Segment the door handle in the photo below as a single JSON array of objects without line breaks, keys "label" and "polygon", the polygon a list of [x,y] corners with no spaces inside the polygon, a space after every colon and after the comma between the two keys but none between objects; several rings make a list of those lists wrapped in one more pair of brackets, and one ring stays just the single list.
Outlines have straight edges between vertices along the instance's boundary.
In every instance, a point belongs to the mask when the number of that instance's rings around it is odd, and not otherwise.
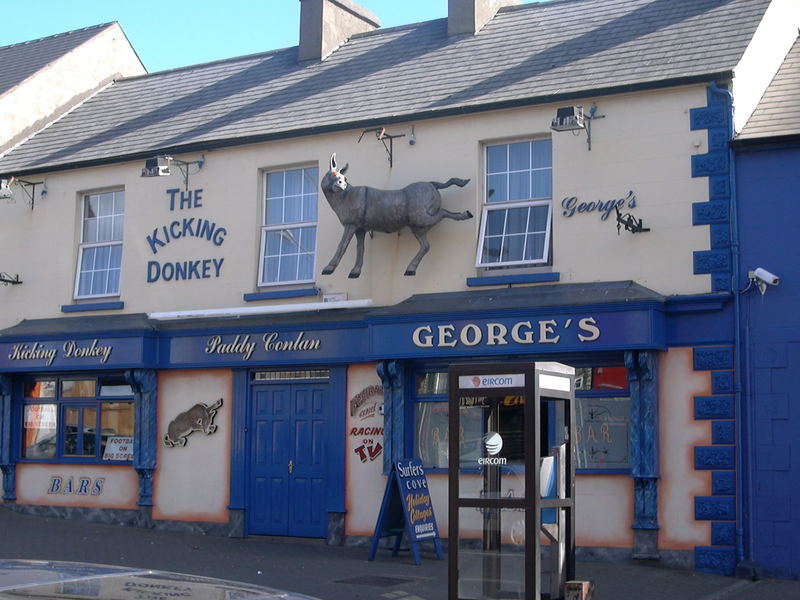
[{"label": "door handle", "polygon": [[292,460],[289,460],[288,465],[288,471],[291,475],[292,472],[293,474],[294,464]]}]

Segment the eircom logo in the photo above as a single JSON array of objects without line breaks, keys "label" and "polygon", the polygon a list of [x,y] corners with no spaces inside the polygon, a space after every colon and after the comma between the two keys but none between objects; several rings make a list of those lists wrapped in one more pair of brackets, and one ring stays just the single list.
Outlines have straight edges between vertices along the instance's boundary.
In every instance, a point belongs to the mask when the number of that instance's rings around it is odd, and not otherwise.
[{"label": "eircom logo", "polygon": [[489,432],[484,436],[483,440],[488,457],[484,457],[478,458],[478,465],[505,465],[508,459],[495,456],[502,450],[503,444],[502,436],[496,432]]}]

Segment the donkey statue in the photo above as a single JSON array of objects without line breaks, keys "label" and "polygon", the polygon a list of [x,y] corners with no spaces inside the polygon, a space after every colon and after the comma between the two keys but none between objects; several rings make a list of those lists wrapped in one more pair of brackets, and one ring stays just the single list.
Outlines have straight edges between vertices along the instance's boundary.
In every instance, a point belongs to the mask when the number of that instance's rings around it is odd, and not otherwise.
[{"label": "donkey statue", "polygon": [[349,278],[359,278],[363,262],[365,234],[370,231],[395,232],[407,226],[419,242],[420,249],[408,265],[404,275],[413,277],[421,260],[431,247],[426,236],[428,230],[445,218],[464,220],[474,217],[469,211],[455,213],[442,208],[439,190],[454,185],[464,187],[470,179],[451,178],[446,182],[419,182],[413,183],[400,190],[381,190],[364,186],[351,186],[344,176],[350,164],[338,169],[335,152],[330,159],[330,168],[321,181],[321,188],[331,207],[344,227],[344,231],[334,256],[323,270],[322,275],[334,273],[354,234],[357,241],[357,253],[355,265],[349,274]]}]

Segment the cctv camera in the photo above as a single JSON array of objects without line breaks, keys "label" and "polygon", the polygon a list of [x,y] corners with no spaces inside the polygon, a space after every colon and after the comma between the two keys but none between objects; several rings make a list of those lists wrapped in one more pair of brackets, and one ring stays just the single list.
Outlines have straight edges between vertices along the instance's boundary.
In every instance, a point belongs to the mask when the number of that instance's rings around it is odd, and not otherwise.
[{"label": "cctv camera", "polygon": [[763,268],[758,267],[752,273],[752,277],[760,281],[770,285],[778,285],[780,281],[780,277],[770,272]]}]

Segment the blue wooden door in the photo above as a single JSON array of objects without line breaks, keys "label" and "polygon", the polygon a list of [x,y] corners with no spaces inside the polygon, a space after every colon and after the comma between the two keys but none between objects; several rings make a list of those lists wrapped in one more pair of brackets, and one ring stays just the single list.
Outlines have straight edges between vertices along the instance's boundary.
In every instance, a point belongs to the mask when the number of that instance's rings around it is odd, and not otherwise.
[{"label": "blue wooden door", "polygon": [[252,396],[251,481],[248,516],[248,532],[252,534],[277,535],[304,537],[327,537],[327,525],[325,468],[327,385],[315,383],[254,386]]}]

